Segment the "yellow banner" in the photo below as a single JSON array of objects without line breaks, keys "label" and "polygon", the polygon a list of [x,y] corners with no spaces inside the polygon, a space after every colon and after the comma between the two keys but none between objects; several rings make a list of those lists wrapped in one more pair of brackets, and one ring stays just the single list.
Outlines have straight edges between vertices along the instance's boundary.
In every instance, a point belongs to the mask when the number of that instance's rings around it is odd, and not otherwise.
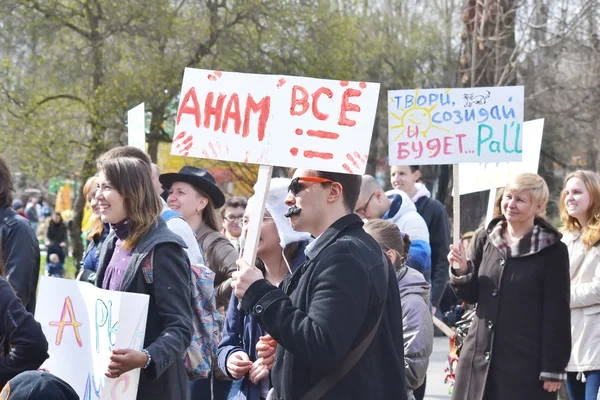
[{"label": "yellow banner", "polygon": [[226,197],[237,196],[250,197],[253,193],[253,187],[256,181],[258,173],[258,165],[252,164],[237,163],[187,157],[175,156],[170,154],[171,147],[172,143],[162,142],[158,145],[157,163],[162,173],[177,172],[184,166],[188,165],[207,169],[215,178],[218,185]]}]

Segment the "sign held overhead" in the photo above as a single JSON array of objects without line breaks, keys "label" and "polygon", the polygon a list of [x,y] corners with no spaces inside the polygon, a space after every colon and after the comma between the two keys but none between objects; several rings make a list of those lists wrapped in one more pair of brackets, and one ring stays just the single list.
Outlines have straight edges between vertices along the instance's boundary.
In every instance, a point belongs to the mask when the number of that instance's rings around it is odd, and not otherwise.
[{"label": "sign held overhead", "polygon": [[389,152],[389,165],[454,164],[472,162],[495,162],[522,161],[522,143],[524,91],[522,86],[506,87],[409,90],[394,90],[388,92]]},{"label": "sign held overhead", "polygon": [[366,166],[380,87],[378,83],[353,82],[275,75],[246,74],[186,68],[184,75],[181,98],[176,121],[176,129],[171,152],[175,155],[296,168],[305,168],[363,175]]}]

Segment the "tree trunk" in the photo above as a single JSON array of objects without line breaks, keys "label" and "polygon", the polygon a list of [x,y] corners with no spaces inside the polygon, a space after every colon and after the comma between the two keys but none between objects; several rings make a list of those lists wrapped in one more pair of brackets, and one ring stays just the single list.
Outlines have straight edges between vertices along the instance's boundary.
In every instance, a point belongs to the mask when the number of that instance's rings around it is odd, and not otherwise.
[{"label": "tree trunk", "polygon": [[[464,38],[465,44],[461,61],[462,74],[461,81],[464,87],[484,87],[516,84],[516,73],[513,66],[512,60],[516,59],[514,52],[516,47],[515,36],[515,16],[518,7],[515,0],[466,0],[467,5],[463,19],[465,26]],[[461,196],[461,213],[460,220],[461,232],[471,231],[480,226],[486,215],[489,192],[485,191]]]},{"label": "tree trunk", "polygon": [[153,163],[157,163],[158,149],[159,144],[163,136],[162,133],[162,125],[164,122],[164,115],[167,104],[150,104],[149,108],[152,113],[152,117],[150,123],[149,135],[147,136],[148,144],[148,153]]},{"label": "tree trunk", "polygon": [[97,126],[92,127],[92,135],[91,144],[86,155],[81,174],[81,179],[78,186],[73,206],[73,211],[72,224],[70,224],[70,236],[71,240],[73,257],[75,261],[76,275],[79,273],[80,263],[82,260],[84,250],[81,235],[82,234],[81,227],[86,200],[83,194],[83,188],[88,178],[94,175],[97,171],[96,164],[96,160],[105,150],[103,139],[104,130]]},{"label": "tree trunk", "polygon": [[157,163],[158,149],[160,141],[159,138],[151,134],[149,135],[148,136],[148,154],[150,157],[153,163]]},{"label": "tree trunk", "polygon": [[96,97],[102,84],[104,75],[103,52],[103,40],[99,30],[100,17],[90,13],[88,16],[90,27],[90,42],[92,49],[91,59],[93,67],[92,74],[92,96],[89,107],[91,131],[90,145],[86,155],[80,176],[81,178],[75,198],[75,203],[72,208],[74,212],[70,229],[70,236],[73,249],[73,257],[75,261],[76,275],[78,274],[80,267],[80,263],[84,251],[81,236],[81,227],[86,200],[83,195],[82,191],[87,179],[95,174],[97,170],[96,165],[96,160],[105,150],[104,134],[105,130],[100,122],[101,119],[99,102]]}]

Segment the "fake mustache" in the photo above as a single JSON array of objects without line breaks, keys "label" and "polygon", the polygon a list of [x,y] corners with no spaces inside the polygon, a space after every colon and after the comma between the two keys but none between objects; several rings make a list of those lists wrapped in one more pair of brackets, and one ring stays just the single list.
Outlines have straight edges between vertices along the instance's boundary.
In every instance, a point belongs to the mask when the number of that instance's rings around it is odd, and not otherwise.
[{"label": "fake mustache", "polygon": [[298,215],[300,214],[302,209],[298,207],[294,206],[293,206],[289,208],[285,215],[285,217],[290,218],[291,216]]}]

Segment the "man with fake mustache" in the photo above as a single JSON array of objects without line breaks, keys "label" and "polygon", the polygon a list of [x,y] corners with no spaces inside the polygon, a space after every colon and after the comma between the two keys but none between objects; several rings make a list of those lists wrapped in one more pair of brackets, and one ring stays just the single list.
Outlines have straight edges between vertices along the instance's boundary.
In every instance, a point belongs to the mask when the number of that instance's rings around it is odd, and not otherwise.
[{"label": "man with fake mustache", "polygon": [[274,391],[269,398],[285,400],[310,399],[397,399],[406,400],[401,303],[392,265],[375,240],[362,229],[363,223],[359,216],[353,213],[361,186],[361,176],[310,170],[295,170],[293,174],[286,203],[290,208],[287,215],[294,230],[309,232],[316,238],[306,249],[307,261],[302,265],[277,288],[266,281],[258,269],[239,259],[240,270],[234,273],[232,285],[244,311],[252,314],[278,344],[271,376]]}]

